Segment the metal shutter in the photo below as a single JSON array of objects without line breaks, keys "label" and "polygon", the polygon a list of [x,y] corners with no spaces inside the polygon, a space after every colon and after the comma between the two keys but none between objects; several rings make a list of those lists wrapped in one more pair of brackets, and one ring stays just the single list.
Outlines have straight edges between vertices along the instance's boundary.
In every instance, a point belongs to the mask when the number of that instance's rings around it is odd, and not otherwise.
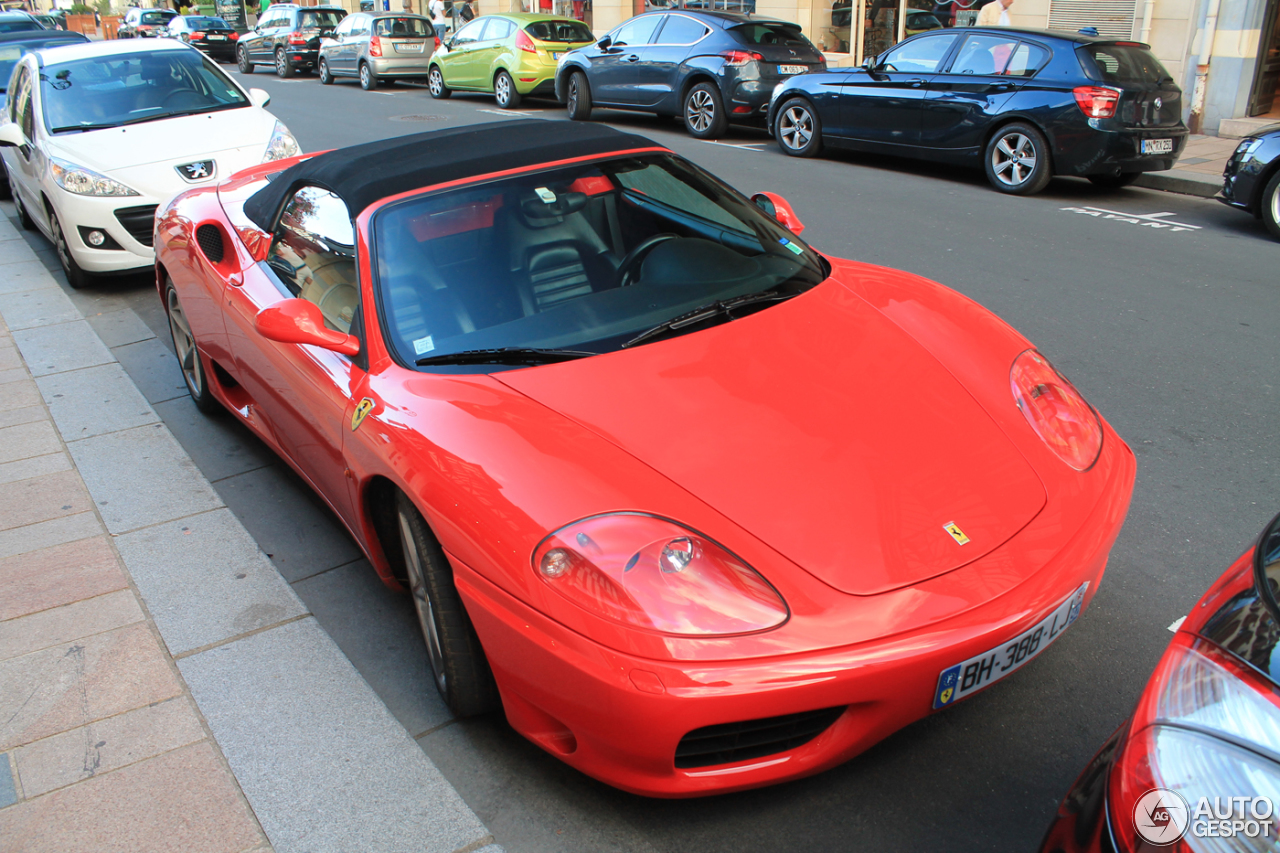
[{"label": "metal shutter", "polygon": [[1075,32],[1084,27],[1096,27],[1100,36],[1126,40],[1133,38],[1134,21],[1136,10],[1136,0],[1051,0],[1047,29],[1071,32]]}]

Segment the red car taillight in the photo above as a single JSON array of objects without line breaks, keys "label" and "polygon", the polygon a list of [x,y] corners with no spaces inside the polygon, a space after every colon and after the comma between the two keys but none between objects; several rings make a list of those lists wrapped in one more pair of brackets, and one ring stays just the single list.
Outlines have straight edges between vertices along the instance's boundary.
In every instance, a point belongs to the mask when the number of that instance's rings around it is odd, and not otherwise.
[{"label": "red car taillight", "polygon": [[369,52],[371,56],[378,57],[382,57],[382,47],[380,37],[375,35],[370,40]]},{"label": "red car taillight", "polygon": [[530,53],[537,54],[537,49],[530,37],[522,30],[517,30],[516,39],[516,44],[519,50]]},{"label": "red car taillight", "polygon": [[290,33],[287,38],[287,43],[291,45],[306,45],[310,39],[307,36],[295,33]]},{"label": "red car taillight", "polygon": [[1079,107],[1088,118],[1110,118],[1114,116],[1117,107],[1121,92],[1110,88],[1095,86],[1081,86],[1073,89],[1073,94]]},{"label": "red car taillight", "polygon": [[231,31],[226,34],[230,40],[234,41],[238,40],[239,34],[237,31]]},{"label": "red car taillight", "polygon": [[1054,369],[1047,359],[1036,350],[1030,349],[1020,354],[1012,364],[1010,380],[1015,401],[1035,433],[1068,465],[1078,471],[1088,470],[1096,460],[1102,447],[1102,429],[1096,413],[1069,381]]},{"label": "red car taillight", "polygon": [[670,520],[638,513],[613,513],[584,519],[557,530],[541,542],[533,554],[533,567],[538,576],[557,593],[590,612],[629,626],[665,634],[689,636],[721,636],[763,631],[785,623],[790,614],[781,596],[761,575],[715,542]]},{"label": "red car taillight", "polygon": [[735,67],[739,67],[753,61],[763,61],[764,57],[760,53],[738,50],[731,50],[722,53],[721,56],[724,57],[726,66]]},{"label": "red car taillight", "polygon": [[434,38],[434,43],[435,49],[439,49],[442,43],[441,39],[437,34]]},{"label": "red car taillight", "polygon": [[190,36],[190,40],[200,40],[204,39],[205,35],[203,32],[192,32]]}]

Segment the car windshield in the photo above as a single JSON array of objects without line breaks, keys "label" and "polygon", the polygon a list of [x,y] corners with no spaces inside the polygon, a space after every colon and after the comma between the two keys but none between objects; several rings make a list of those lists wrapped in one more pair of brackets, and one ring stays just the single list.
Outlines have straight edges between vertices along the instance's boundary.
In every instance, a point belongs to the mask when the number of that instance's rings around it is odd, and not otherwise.
[{"label": "car windshield", "polygon": [[232,28],[222,19],[217,17],[195,16],[187,16],[184,20],[188,27],[194,30],[223,30]]},{"label": "car windshield", "polygon": [[[825,261],[752,203],[702,170],[675,156],[656,154],[616,159],[515,176],[470,187],[406,199],[378,211],[371,226],[385,335],[402,364],[412,365],[424,358],[447,361],[449,354],[508,348],[600,353],[619,349],[666,322],[706,308],[721,322],[720,302],[738,299],[758,310],[821,283],[829,268]],[[426,366],[434,372],[493,370],[492,366],[434,364]],[[669,330],[673,333],[696,331],[696,323]]]},{"label": "car windshield", "polygon": [[591,42],[595,40],[591,30],[583,23],[576,21],[538,21],[527,25],[524,30],[533,38],[540,41],[562,43],[578,43]]},{"label": "car windshield", "polygon": [[342,13],[326,10],[319,10],[315,11],[305,11],[301,13],[299,20],[299,30],[331,29],[336,27],[344,17]]},{"label": "car windshield", "polygon": [[729,31],[742,43],[755,46],[762,45],[786,45],[804,47],[812,47],[803,35],[799,27],[791,27],[777,24],[752,23],[733,27]]},{"label": "car windshield", "polygon": [[106,56],[48,65],[41,69],[40,77],[46,127],[53,133],[101,129],[183,115],[247,106],[250,102],[216,65],[195,51],[180,49]]},{"label": "car windshield", "polygon": [[139,21],[142,24],[166,24],[172,17],[176,16],[172,13],[166,13],[162,11],[147,11],[142,14]]},{"label": "car windshield", "polygon": [[434,31],[429,21],[422,17],[407,17],[384,18],[376,19],[374,29],[376,35],[386,37],[427,37],[433,35]]},{"label": "car windshield", "polygon": [[1171,76],[1149,49],[1136,44],[1089,44],[1080,50],[1086,71],[1093,79],[1112,84],[1154,85],[1164,81],[1172,82]]}]

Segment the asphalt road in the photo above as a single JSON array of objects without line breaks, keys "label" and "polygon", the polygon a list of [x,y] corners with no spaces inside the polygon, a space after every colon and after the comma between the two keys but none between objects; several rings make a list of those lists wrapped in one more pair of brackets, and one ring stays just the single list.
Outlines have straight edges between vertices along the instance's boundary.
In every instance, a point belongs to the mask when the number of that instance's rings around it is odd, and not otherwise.
[{"label": "asphalt road", "polygon": [[[99,300],[104,317],[126,304],[159,336],[115,350],[191,454],[330,633],[509,852],[533,851],[823,851],[1035,850],[1061,795],[1109,733],[1124,719],[1170,636],[1168,630],[1280,507],[1277,470],[1280,249],[1254,220],[1207,200],[1134,189],[1105,194],[1083,181],[1059,179],[1033,199],[1000,196],[977,173],[889,158],[847,155],[807,162],[784,157],[760,130],[737,129],[721,145],[692,141],[677,124],[637,115],[598,112],[596,117],[667,144],[747,193],[768,189],[785,195],[807,227],[804,237],[825,253],[874,262],[928,276],[973,297],[1019,328],[1071,378],[1136,451],[1140,465],[1132,509],[1094,604],[1065,636],[1035,662],[993,689],[902,731],[850,763],[812,779],[752,792],[694,801],[654,801],[623,794],[578,774],[513,733],[499,717],[452,722],[431,689],[408,603],[379,586],[351,543],[285,467],[228,417],[203,420],[183,397],[163,359],[167,332],[153,286],[144,279],[117,281],[77,300]],[[312,76],[282,82],[262,71],[243,81],[271,92],[271,108],[310,151],[389,136],[504,119],[489,98],[460,95],[441,103],[416,86],[363,92],[351,81],[324,88]],[[527,102],[523,113],[563,121],[555,104]]]}]

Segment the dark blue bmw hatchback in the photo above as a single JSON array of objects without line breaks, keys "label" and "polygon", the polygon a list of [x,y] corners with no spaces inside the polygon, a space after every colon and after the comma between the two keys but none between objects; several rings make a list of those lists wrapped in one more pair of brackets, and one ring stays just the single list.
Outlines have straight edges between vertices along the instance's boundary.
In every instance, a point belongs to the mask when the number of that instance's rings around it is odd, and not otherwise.
[{"label": "dark blue bmw hatchback", "polygon": [[1144,172],[1171,169],[1189,134],[1181,119],[1183,93],[1146,45],[1062,32],[997,28],[935,30],[908,39],[858,67],[792,77],[775,87],[768,112],[769,126],[783,152],[795,156],[814,156],[824,144],[983,167],[995,190],[1027,195],[1043,189],[1053,175],[1080,176],[1108,189],[1126,186]]}]

